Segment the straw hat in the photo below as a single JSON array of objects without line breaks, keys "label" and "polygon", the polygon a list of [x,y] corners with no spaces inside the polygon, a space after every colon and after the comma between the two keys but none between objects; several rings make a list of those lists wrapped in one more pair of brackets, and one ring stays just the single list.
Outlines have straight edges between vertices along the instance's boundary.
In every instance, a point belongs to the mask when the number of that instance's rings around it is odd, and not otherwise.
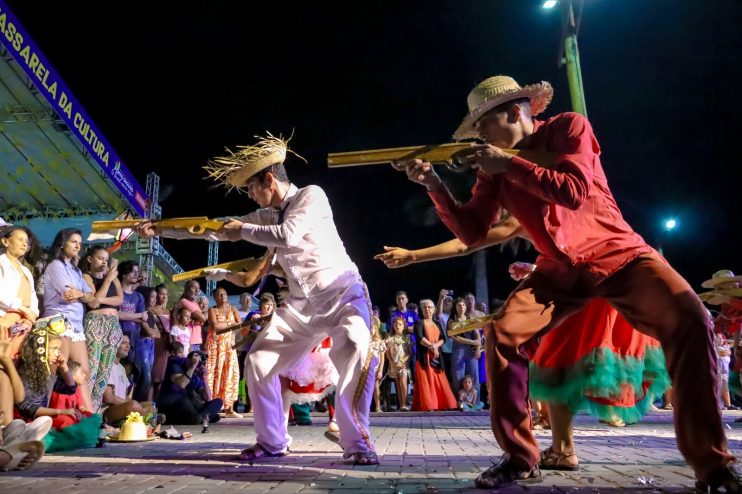
[{"label": "straw hat", "polygon": [[738,282],[742,281],[742,276],[735,276],[731,270],[719,270],[713,274],[711,279],[704,281],[701,286],[705,288],[715,288],[717,285],[730,282]]},{"label": "straw hat", "polygon": [[204,167],[209,177],[228,188],[241,190],[250,178],[267,167],[277,164],[282,164],[285,160],[288,151],[303,159],[287,147],[291,138],[285,140],[267,133],[267,137],[254,136],[258,139],[256,145],[246,146],[238,146],[236,153],[225,147],[228,155],[214,158]]},{"label": "straw hat", "polygon": [[535,116],[543,112],[553,98],[553,89],[550,83],[543,81],[539,83],[521,87],[513,78],[502,75],[496,75],[481,82],[469,93],[467,100],[469,111],[454,134],[454,139],[459,140],[479,137],[474,125],[485,113],[506,102],[525,97],[529,98],[531,106],[531,114]]}]

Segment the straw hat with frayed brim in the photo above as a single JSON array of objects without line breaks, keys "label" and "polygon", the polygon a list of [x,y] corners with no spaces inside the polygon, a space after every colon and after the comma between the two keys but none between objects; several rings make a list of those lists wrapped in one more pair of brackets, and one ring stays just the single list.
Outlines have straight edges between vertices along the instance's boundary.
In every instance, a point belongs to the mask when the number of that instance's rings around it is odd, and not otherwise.
[{"label": "straw hat with frayed brim", "polygon": [[539,83],[522,87],[511,77],[500,75],[488,78],[481,82],[469,93],[467,100],[469,111],[454,134],[454,139],[459,140],[479,137],[474,125],[481,117],[494,108],[507,102],[522,98],[530,99],[531,113],[534,116],[543,112],[551,101],[553,96],[553,89],[550,83],[543,81]]},{"label": "straw hat with frayed brim", "polygon": [[247,146],[238,146],[236,152],[226,148],[228,155],[212,158],[204,168],[208,176],[230,190],[234,189],[241,190],[246,184],[249,179],[264,169],[277,164],[282,164],[289,152],[304,160],[301,156],[288,149],[288,143],[290,138],[285,140],[267,133],[267,137],[255,136],[258,140],[255,145]]},{"label": "straw hat with frayed brim", "polygon": [[704,281],[701,286],[705,288],[713,288],[720,284],[731,282],[738,282],[742,281],[742,276],[735,276],[731,270],[721,270],[714,273],[711,279]]}]

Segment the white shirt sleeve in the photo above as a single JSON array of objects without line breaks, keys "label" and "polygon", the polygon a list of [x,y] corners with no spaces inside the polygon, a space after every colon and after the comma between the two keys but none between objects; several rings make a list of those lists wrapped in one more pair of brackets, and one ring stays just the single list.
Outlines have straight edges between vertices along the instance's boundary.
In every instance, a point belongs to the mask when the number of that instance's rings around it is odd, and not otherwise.
[{"label": "white shirt sleeve", "polygon": [[308,186],[297,193],[288,206],[282,224],[268,225],[254,223],[258,218],[257,214],[253,213],[247,216],[247,220],[242,226],[242,239],[255,244],[270,247],[295,247],[299,245],[306,234],[310,231],[323,219],[332,217],[331,209],[326,195],[322,189],[316,186]]}]

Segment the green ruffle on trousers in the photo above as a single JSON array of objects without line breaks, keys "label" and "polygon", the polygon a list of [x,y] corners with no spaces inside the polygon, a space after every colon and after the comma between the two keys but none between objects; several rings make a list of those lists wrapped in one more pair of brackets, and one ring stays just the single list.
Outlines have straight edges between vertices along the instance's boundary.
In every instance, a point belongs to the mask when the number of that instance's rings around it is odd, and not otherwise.
[{"label": "green ruffle on trousers", "polygon": [[740,371],[730,371],[729,376],[728,386],[730,393],[738,396],[742,396],[742,384],[740,381]]},{"label": "green ruffle on trousers", "polygon": [[[671,382],[666,370],[664,354],[660,347],[651,346],[647,348],[643,359],[619,355],[609,349],[599,348],[583,357],[575,366],[569,368],[551,369],[537,367],[534,363],[530,363],[530,398],[535,400],[567,404],[573,413],[585,411],[603,420],[621,419],[626,423],[636,423],[651,407],[655,397],[660,395],[670,387]],[[586,396],[607,398],[620,396],[623,385],[632,386],[637,397],[644,397],[632,407],[611,406],[597,403]],[[643,388],[643,383],[650,383],[646,395]]]},{"label": "green ruffle on trousers", "polygon": [[84,418],[76,424],[64,428],[60,430],[51,429],[44,439],[46,453],[50,453],[58,451],[66,451],[70,450],[95,447],[97,443],[99,431],[102,420],[102,414],[94,414],[89,417]]}]

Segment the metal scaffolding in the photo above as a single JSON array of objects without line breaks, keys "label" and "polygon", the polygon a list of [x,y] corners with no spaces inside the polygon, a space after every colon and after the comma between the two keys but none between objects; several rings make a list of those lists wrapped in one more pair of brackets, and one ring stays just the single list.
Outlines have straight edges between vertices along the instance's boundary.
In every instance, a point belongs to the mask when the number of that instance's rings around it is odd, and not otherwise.
[{"label": "metal scaffolding", "polygon": [[[209,244],[207,265],[212,266],[218,264],[219,250],[219,241],[210,241]],[[211,295],[216,288],[216,281],[212,280],[208,280],[206,286],[206,294]]]}]

